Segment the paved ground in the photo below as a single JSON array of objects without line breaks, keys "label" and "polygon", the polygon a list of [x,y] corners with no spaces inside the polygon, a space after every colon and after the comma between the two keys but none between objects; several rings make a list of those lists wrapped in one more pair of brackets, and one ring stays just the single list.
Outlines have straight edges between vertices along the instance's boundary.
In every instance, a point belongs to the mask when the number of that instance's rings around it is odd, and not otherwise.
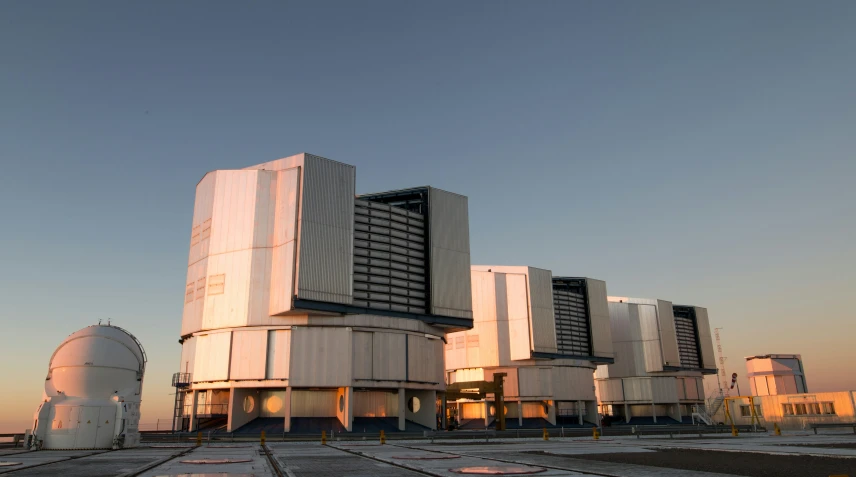
[{"label": "paved ground", "polygon": [[[856,477],[856,435],[791,433],[784,436],[756,435],[726,436],[686,439],[647,436],[643,438],[609,436],[596,441],[590,438],[514,439],[494,439],[490,441],[391,440],[384,445],[370,441],[332,441],[326,446],[316,442],[267,442],[267,451],[254,441],[219,443],[198,447],[170,444],[117,451],[53,451],[23,452],[19,449],[0,449],[0,462],[19,462],[16,466],[0,467],[2,477],[36,476],[105,477],[109,476],[148,477],[204,474],[235,477],[240,476],[356,476],[413,477],[423,475],[442,477],[460,476],[453,470],[464,467],[489,467],[527,466],[532,470],[544,470],[536,475],[548,477],[573,476],[640,477],[717,477],[738,476],[761,477],[823,477],[840,474]],[[185,460],[226,459],[244,461],[217,465],[184,462]]]}]

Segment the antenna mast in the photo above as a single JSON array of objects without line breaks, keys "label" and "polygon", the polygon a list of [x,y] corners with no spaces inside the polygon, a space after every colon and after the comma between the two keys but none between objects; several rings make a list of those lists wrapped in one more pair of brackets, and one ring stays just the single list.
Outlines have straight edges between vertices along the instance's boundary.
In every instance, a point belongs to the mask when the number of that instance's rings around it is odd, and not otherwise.
[{"label": "antenna mast", "polygon": [[[723,395],[722,380],[726,379],[725,361],[726,359],[723,355],[720,336],[720,330],[724,328],[715,328],[715,336],[717,347],[719,364],[719,368],[717,376],[717,379],[719,387],[720,395]],[[727,386],[724,390],[724,394],[727,398],[729,395],[729,389]]]}]

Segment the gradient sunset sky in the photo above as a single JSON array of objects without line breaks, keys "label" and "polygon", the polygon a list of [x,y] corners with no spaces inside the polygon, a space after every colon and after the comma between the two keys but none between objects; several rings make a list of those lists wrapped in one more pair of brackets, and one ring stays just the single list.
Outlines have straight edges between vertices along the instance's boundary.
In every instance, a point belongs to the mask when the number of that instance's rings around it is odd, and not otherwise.
[{"label": "gradient sunset sky", "polygon": [[767,353],[802,353],[810,391],[856,389],[853,291],[856,285],[856,1],[706,1],[266,2],[0,1],[0,286],[0,432],[18,432],[31,425],[53,350],[68,334],[104,318],[131,331],[143,342],[149,357],[143,397],[143,425],[171,417],[170,376],[179,368],[179,335],[195,185],[207,170],[242,167],[306,151],[357,166],[357,193],[430,185],[469,196],[472,263],[523,264],[606,280],[609,294],[660,298],[709,308],[712,327],[722,327],[728,373],[745,374],[744,356]]}]

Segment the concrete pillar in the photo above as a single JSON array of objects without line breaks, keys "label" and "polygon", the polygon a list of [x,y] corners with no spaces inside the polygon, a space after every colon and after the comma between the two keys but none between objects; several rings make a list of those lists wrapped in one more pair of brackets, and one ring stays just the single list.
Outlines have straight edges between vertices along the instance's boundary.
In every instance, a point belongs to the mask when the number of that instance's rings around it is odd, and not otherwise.
[{"label": "concrete pillar", "polygon": [[337,416],[339,420],[348,432],[353,431],[353,387],[350,386],[339,388],[337,394]]},{"label": "concrete pillar", "polygon": [[284,432],[290,432],[291,422],[291,407],[292,389],[290,386],[286,388],[284,400],[283,404],[284,412]]},{"label": "concrete pillar", "polygon": [[484,408],[485,412],[484,423],[485,427],[488,427],[490,422],[490,404],[486,399],[484,402]]},{"label": "concrete pillar", "polygon": [[447,405],[447,400],[446,395],[444,392],[441,399],[441,422],[442,430],[448,430]]},{"label": "concrete pillar", "polygon": [[679,422],[682,422],[682,416],[681,405],[680,402],[668,407],[671,411],[669,417]]},{"label": "concrete pillar", "polygon": [[556,420],[556,412],[555,401],[549,399],[546,403],[548,407],[547,418],[548,422],[555,426],[557,421]]},{"label": "concrete pillar", "polygon": [[456,412],[457,424],[460,425],[462,420],[462,418],[461,409],[462,405],[460,401],[456,402]]},{"label": "concrete pillar", "polygon": [[578,424],[582,426],[584,422],[583,413],[583,409],[584,409],[583,405],[583,401],[577,401],[577,410],[579,419],[578,420]]},{"label": "concrete pillar", "polygon": [[404,388],[398,388],[398,407],[399,411],[398,420],[398,427],[400,431],[404,431],[406,424],[406,397]]},{"label": "concrete pillar", "polygon": [[190,432],[196,431],[198,424],[196,417],[197,413],[198,391],[195,390],[191,392],[191,404],[190,420],[188,430]]},{"label": "concrete pillar", "polygon": [[627,403],[626,402],[624,406],[625,410],[625,421],[628,425],[629,424],[631,419],[631,409],[629,404]]},{"label": "concrete pillar", "polygon": [[652,413],[653,421],[655,424],[657,423],[656,408],[654,403],[652,400]]},{"label": "concrete pillar", "polygon": [[522,429],[523,423],[523,402],[519,400],[517,403],[518,405],[518,421],[519,427],[521,427]]}]

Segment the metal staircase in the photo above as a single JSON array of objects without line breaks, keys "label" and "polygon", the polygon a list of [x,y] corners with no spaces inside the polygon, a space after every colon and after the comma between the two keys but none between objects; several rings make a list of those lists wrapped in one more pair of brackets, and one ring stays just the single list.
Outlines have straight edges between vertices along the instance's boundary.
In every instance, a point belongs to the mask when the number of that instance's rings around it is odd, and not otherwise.
[{"label": "metal staircase", "polygon": [[714,425],[714,417],[721,408],[726,397],[720,394],[710,402],[709,407],[703,405],[693,406],[692,419],[697,422],[702,422],[707,425]]}]

